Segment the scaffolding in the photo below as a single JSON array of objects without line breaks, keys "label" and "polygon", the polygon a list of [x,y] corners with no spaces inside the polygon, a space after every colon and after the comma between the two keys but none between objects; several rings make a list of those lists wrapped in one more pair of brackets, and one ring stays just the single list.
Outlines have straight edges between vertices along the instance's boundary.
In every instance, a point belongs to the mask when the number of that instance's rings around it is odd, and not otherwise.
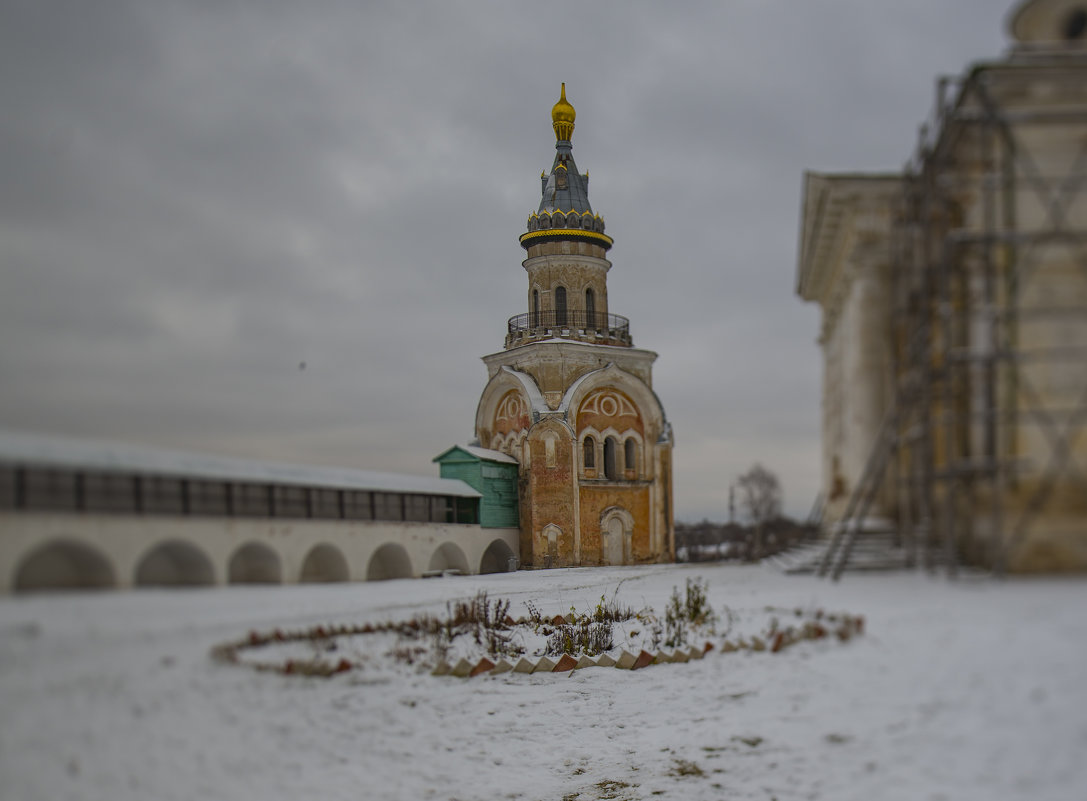
[{"label": "scaffolding", "polygon": [[1058,528],[1087,530],[1087,444],[1079,439],[1087,425],[1087,52],[1019,49],[1005,61],[978,65],[963,77],[938,80],[934,113],[921,130],[918,147],[903,173],[902,192],[891,233],[891,307],[889,327],[893,397],[870,457],[823,557],[819,573],[840,577],[868,510],[880,492],[891,495],[897,519],[896,540],[906,550],[907,562],[954,574],[964,561],[1002,575],[1025,541]]}]

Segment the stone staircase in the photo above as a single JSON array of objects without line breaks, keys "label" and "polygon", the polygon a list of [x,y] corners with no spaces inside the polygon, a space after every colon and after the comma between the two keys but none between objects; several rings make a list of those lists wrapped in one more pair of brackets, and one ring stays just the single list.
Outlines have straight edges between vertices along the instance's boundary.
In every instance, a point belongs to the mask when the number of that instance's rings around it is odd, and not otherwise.
[{"label": "stone staircase", "polygon": [[[862,531],[855,538],[845,570],[850,571],[879,571],[910,569],[907,549],[895,544],[894,534],[889,531]],[[831,543],[831,534],[826,534],[818,540],[802,544],[764,559],[762,563],[790,574],[814,573],[818,570],[827,549]],[[838,555],[842,552],[843,542],[839,542]],[[828,568],[833,569],[833,562]]]}]

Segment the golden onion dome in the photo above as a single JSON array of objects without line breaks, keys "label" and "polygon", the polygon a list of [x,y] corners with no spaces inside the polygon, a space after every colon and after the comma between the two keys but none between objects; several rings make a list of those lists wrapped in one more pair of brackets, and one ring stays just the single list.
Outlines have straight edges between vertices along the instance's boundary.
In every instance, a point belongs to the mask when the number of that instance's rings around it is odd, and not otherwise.
[{"label": "golden onion dome", "polygon": [[553,107],[552,112],[553,126],[557,139],[569,141],[575,126],[576,110],[567,100],[565,94],[565,83],[562,83],[560,100]]}]

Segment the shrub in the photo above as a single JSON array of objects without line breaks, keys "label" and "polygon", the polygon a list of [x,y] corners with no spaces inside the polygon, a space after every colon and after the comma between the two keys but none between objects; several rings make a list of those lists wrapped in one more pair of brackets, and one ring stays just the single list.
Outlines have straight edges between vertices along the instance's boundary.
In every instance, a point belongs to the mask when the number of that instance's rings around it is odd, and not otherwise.
[{"label": "shrub", "polygon": [[584,653],[589,656],[595,656],[610,650],[614,647],[612,622],[608,621],[596,621],[583,617],[573,623],[558,625],[548,638],[547,645],[547,654],[551,655]]},{"label": "shrub", "polygon": [[673,587],[673,591],[665,610],[665,629],[664,646],[672,648],[679,648],[687,643],[687,620],[686,611],[677,589]]},{"label": "shrub", "polygon": [[635,616],[633,610],[629,607],[621,606],[617,600],[618,586],[610,601],[606,600],[603,594],[593,612],[592,619],[597,622],[623,622]]},{"label": "shrub", "polygon": [[449,644],[459,635],[471,635],[476,644],[485,646],[488,654],[495,657],[522,654],[524,649],[512,642],[512,635],[506,622],[510,606],[510,600],[500,600],[492,603],[485,591],[480,591],[471,601],[458,601],[452,607],[447,603],[447,618],[431,628],[431,632],[435,637],[434,649],[436,654],[448,653]]},{"label": "shrub", "polygon": [[687,621],[696,626],[703,626],[712,625],[716,620],[716,616],[708,602],[708,584],[698,576],[694,579],[686,579],[686,597],[683,610]]},{"label": "shrub", "polygon": [[677,648],[687,644],[688,627],[706,627],[714,625],[717,618],[708,601],[707,583],[700,578],[686,580],[685,596],[681,597],[678,588],[674,587],[665,611],[663,642],[666,647]]}]

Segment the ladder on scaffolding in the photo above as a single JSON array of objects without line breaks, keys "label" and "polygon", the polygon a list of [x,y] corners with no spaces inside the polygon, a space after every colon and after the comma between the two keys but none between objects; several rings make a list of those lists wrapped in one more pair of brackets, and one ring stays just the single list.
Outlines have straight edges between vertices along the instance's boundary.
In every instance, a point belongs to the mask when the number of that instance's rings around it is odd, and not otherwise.
[{"label": "ladder on scaffolding", "polygon": [[896,452],[899,441],[899,430],[902,416],[908,412],[917,395],[917,391],[910,391],[894,401],[882,420],[874,445],[866,464],[860,480],[851,494],[843,517],[835,526],[816,573],[820,577],[831,576],[832,580],[837,581],[848,564],[858,535],[884,480],[887,468]]}]

